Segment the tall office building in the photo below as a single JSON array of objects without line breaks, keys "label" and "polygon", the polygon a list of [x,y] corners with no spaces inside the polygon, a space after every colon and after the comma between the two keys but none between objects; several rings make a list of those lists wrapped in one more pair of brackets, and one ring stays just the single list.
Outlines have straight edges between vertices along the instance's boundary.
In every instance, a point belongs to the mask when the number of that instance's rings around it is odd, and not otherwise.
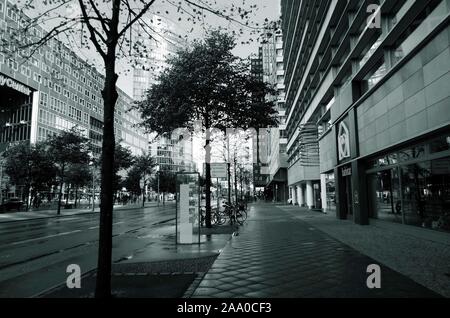
[{"label": "tall office building", "polygon": [[[254,136],[252,141],[253,155],[253,177],[254,191],[261,192],[266,192],[266,185],[268,184],[269,176],[269,162],[267,154],[268,134],[261,129],[256,136]],[[263,57],[263,51],[262,47],[259,47],[257,55],[251,58],[251,62],[250,69],[251,75],[258,80],[262,81],[264,80]]]},{"label": "tall office building", "polygon": [[276,128],[271,128],[268,135],[267,149],[269,170],[268,181],[266,188],[268,188],[272,201],[287,202],[288,198],[287,175],[287,159],[286,146],[287,144],[285,118],[285,94],[284,73],[282,31],[280,30],[266,35],[262,43],[263,81],[273,86],[276,90],[276,96],[267,96],[275,103],[278,114],[279,126]]},{"label": "tall office building", "polygon": [[337,218],[350,219],[359,224],[368,224],[371,219],[383,219],[398,223],[449,231],[450,191],[450,92],[448,88],[450,77],[450,0],[406,1],[380,1],[381,4],[369,5],[367,1],[304,1],[282,0],[282,25],[284,40],[284,58],[286,70],[286,104],[289,165],[288,178],[293,200],[299,204],[336,211]]},{"label": "tall office building", "polygon": [[[134,96],[135,100],[140,100],[144,98],[146,92],[150,87],[158,82],[158,77],[164,69],[168,66],[167,60],[176,55],[178,50],[184,47],[186,43],[181,36],[182,32],[177,28],[176,24],[166,18],[155,15],[152,15],[147,18],[148,31],[136,34],[135,40],[138,41],[143,48],[141,57],[138,58],[136,66],[133,71]],[[160,137],[155,140],[150,135],[149,151],[152,156],[155,157],[160,170],[169,170],[174,172],[185,171],[195,171],[195,166],[193,158],[192,139],[181,138],[176,132],[168,136]]]},{"label": "tall office building", "polygon": [[[101,150],[103,118],[103,100],[101,94],[105,78],[93,67],[89,65],[67,46],[54,39],[38,49],[30,60],[25,61],[18,54],[14,54],[15,50],[13,46],[1,46],[10,52],[0,53],[0,151],[4,151],[12,143],[26,141],[33,143],[44,140],[50,135],[54,135],[61,131],[77,126],[92,142],[95,153],[100,154]],[[140,120],[140,116],[134,111],[128,112],[134,100],[118,88],[119,96],[115,112],[115,138],[137,155],[147,148],[148,142],[143,130],[133,127]],[[19,13],[10,1],[0,0],[0,41],[8,42],[8,37],[15,32],[25,15]],[[45,32],[42,28],[35,27],[23,36],[30,39],[42,37]]]}]

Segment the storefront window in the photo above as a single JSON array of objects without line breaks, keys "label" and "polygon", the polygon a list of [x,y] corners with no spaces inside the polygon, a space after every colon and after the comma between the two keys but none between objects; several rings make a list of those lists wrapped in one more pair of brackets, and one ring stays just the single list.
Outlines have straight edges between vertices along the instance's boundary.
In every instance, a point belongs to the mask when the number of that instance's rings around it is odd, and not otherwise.
[{"label": "storefront window", "polygon": [[399,152],[399,158],[397,158],[401,161],[408,161],[418,159],[425,156],[427,154],[425,145],[421,145],[415,147],[404,149]]},{"label": "storefront window", "polygon": [[402,224],[400,192],[400,188],[398,174],[398,169],[393,169],[389,170],[386,170],[369,176],[369,200],[371,213],[370,217],[400,223]]},{"label": "storefront window", "polygon": [[418,163],[396,167],[368,175],[369,206],[370,217],[400,223],[408,224],[441,231],[450,231],[450,157],[446,157],[440,159],[425,161]]},{"label": "storefront window", "polygon": [[450,150],[450,136],[444,136],[433,140],[430,144],[430,153],[436,153]]},{"label": "storefront window", "polygon": [[375,218],[427,228],[435,230],[450,232],[450,133],[444,133],[425,142],[412,146],[367,161],[368,173],[369,216]]},{"label": "storefront window", "polygon": [[450,192],[449,188],[450,182],[450,158],[440,159],[407,166],[402,168],[403,199],[405,214],[405,223],[432,229],[450,231]]},{"label": "storefront window", "polygon": [[330,173],[325,175],[326,189],[327,210],[336,210],[335,189],[335,178],[334,173]]}]

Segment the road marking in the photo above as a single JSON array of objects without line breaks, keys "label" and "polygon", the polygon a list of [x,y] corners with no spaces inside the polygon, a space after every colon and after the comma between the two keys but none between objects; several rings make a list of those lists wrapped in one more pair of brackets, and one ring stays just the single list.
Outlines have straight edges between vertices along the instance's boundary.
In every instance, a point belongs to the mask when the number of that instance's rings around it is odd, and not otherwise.
[{"label": "road marking", "polygon": [[88,230],[97,229],[100,227],[98,226],[92,226],[94,227],[89,227]]},{"label": "road marking", "polygon": [[17,242],[11,243],[11,245],[16,245],[28,242],[30,242],[44,239],[49,238],[61,236],[63,236],[75,233],[81,232],[81,230],[75,230],[73,231],[60,233],[52,235],[50,235],[42,237],[31,239],[26,240]]}]

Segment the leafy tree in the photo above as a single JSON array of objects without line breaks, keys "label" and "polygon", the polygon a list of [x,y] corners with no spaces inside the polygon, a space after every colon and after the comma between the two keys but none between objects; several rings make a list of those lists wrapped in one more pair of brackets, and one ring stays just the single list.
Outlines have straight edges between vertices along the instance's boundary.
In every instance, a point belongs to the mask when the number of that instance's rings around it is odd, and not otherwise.
[{"label": "leafy tree", "polygon": [[260,125],[271,125],[276,123],[275,103],[254,97],[264,95],[274,92],[268,85],[253,78],[249,71],[249,64],[231,53],[236,46],[236,38],[219,30],[213,30],[203,41],[195,40],[190,47],[180,51],[178,55],[169,60],[169,66],[159,77],[159,83],[153,86],[148,92],[146,99],[135,106],[142,112],[143,121],[142,126],[148,130],[161,134],[168,133],[180,127],[186,127],[193,130],[197,122],[201,123],[205,135],[205,162],[206,226],[211,228],[211,128],[226,131],[227,127],[238,127],[246,129],[256,122]]},{"label": "leafy tree", "polygon": [[7,149],[3,155],[6,159],[5,166],[5,173],[10,177],[10,182],[18,186],[23,186],[22,198],[26,203],[26,209],[28,210],[29,206],[29,202],[28,198],[31,193],[32,199],[38,192],[48,190],[51,186],[55,184],[56,170],[54,163],[48,155],[44,144],[40,143],[32,145],[26,142],[21,142]]},{"label": "leafy tree", "polygon": [[154,158],[149,154],[143,154],[135,158],[134,164],[135,172],[139,177],[140,185],[142,181],[143,186],[141,191],[142,195],[142,205],[144,208],[145,204],[145,189],[147,185],[151,179],[153,172],[154,174],[154,169],[156,165]]},{"label": "leafy tree", "polygon": [[[75,207],[77,207],[78,193],[79,189],[90,184],[92,181],[92,172],[89,166],[84,163],[75,163],[68,166],[65,180],[67,185],[69,185],[75,189]],[[68,190],[67,201],[69,197],[69,192]]]},{"label": "leafy tree", "polygon": [[134,166],[130,169],[129,169],[126,177],[123,183],[127,190],[129,192],[135,196],[137,196],[141,195],[141,188],[140,184],[141,178],[141,174],[138,168],[139,167]]},{"label": "leafy tree", "polygon": [[122,178],[120,174],[119,173],[121,170],[128,169],[132,166],[134,162],[134,158],[130,149],[121,145],[120,143],[117,143],[115,149],[114,171],[115,173],[114,188],[115,192],[119,191],[121,188]]},{"label": "leafy tree", "polygon": [[157,174],[151,181],[151,185],[153,189],[157,189],[160,190],[158,191],[163,193],[163,204],[165,203],[164,196],[165,193],[175,193],[176,191],[176,173],[173,172],[169,170],[160,170]]},{"label": "leafy tree", "polygon": [[76,128],[66,131],[62,131],[59,135],[52,136],[47,139],[48,149],[48,153],[53,159],[57,167],[57,171],[59,182],[59,186],[58,203],[57,214],[60,215],[62,195],[62,189],[68,169],[73,165],[79,164],[88,166],[90,160],[89,153],[89,140],[81,135]]}]

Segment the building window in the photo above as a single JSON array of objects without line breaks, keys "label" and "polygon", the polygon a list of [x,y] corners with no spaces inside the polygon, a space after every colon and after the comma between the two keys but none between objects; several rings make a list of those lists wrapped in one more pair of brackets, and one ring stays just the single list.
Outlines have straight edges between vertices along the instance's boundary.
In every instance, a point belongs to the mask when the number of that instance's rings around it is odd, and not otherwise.
[{"label": "building window", "polygon": [[40,104],[45,107],[47,107],[48,101],[48,95],[45,93],[41,92],[40,97]]},{"label": "building window", "polygon": [[[399,37],[395,43],[394,48],[391,52],[392,65],[394,65],[410,52],[429,34],[431,27],[435,26],[436,22],[443,19],[448,13],[445,7],[445,2],[438,0],[431,0],[425,8],[414,20],[404,32]],[[443,7],[437,8],[440,4]]]},{"label": "building window", "polygon": [[387,66],[384,61],[384,58],[381,58],[375,65],[368,73],[361,82],[361,95],[365,94],[367,92],[373,88],[386,74],[387,72]]},{"label": "building window", "polygon": [[9,67],[15,71],[18,71],[18,65],[17,61],[10,59],[8,59],[7,63],[8,67]]},{"label": "building window", "polygon": [[40,74],[34,73],[33,76],[33,80],[39,83],[43,82],[42,81],[42,76]]}]

